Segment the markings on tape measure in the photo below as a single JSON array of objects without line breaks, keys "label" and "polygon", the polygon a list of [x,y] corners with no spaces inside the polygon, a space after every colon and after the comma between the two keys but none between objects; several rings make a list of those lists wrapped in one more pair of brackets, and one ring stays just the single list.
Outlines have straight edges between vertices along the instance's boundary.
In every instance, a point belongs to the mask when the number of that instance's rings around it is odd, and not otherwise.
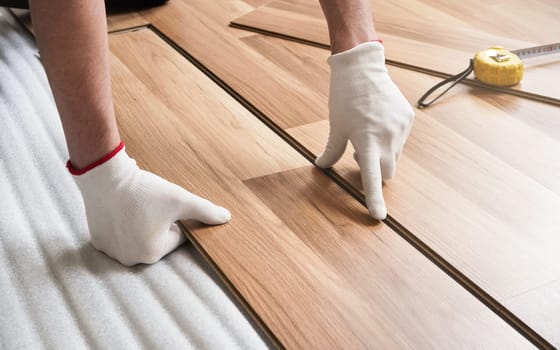
[{"label": "markings on tape measure", "polygon": [[515,50],[511,51],[521,59],[523,59],[540,56],[552,54],[556,53],[560,53],[560,43],[556,43],[552,44],[543,45],[529,48]]}]

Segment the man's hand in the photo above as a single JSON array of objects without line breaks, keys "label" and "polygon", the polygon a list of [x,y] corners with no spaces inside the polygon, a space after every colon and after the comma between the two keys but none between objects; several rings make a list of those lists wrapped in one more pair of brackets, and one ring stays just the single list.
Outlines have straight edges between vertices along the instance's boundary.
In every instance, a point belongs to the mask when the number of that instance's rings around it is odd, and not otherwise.
[{"label": "man's hand", "polygon": [[128,156],[124,149],[117,148],[105,161],[82,174],[69,166],[69,170],[73,173],[84,200],[87,218],[93,246],[111,257],[128,266],[140,263],[154,263],[184,242],[185,238],[174,221],[192,219],[211,225],[227,223],[231,216],[229,211],[189,192],[149,172],[139,169],[135,161]]},{"label": "man's hand", "polygon": [[373,218],[381,220],[386,217],[387,211],[382,192],[382,181],[390,179],[395,175],[396,164],[412,126],[414,113],[409,103],[389,77],[386,67],[383,46],[377,42],[367,42],[359,45],[351,49],[331,56],[328,61],[331,67],[329,106],[330,131],[328,143],[323,153],[316,159],[316,165],[322,168],[332,167],[342,156],[350,139],[356,151],[354,157],[360,166],[363,186],[369,213]]}]

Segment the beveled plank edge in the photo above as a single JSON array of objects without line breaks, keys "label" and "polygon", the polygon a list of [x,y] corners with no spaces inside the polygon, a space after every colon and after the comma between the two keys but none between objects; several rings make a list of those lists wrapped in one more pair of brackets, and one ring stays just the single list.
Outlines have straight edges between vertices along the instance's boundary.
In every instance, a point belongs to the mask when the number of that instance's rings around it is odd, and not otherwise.
[{"label": "beveled plank edge", "polygon": [[[394,218],[389,215],[383,222],[429,260],[514,329],[537,347],[541,349],[555,349],[555,347],[518,317],[455,267]],[[292,136],[282,129],[255,106],[241,95],[207,67],[156,27],[150,24],[146,26],[163,40],[225,91],[236,101],[249,111],[305,158],[314,166],[316,156]],[[332,169],[319,169],[345,191],[366,207],[365,196],[348,182]],[[247,307],[259,323],[263,322],[250,306],[229,282],[226,282],[237,296]],[[215,265],[196,241],[195,237],[187,231],[185,233],[201,253],[208,259],[218,272],[220,268]],[[227,280],[226,276],[219,272],[223,279]],[[276,339],[279,345],[282,345],[275,336],[270,339]],[[263,324],[265,328],[272,335],[269,329]]]},{"label": "beveled plank edge", "polygon": [[[556,106],[560,106],[560,98],[556,98],[525,91],[521,90],[513,89],[509,87],[501,87],[488,85],[472,78],[466,78],[459,83],[470,86],[482,88],[487,90],[504,93],[515,96],[527,99],[549,104]],[[236,23],[237,19],[230,22],[230,27],[248,31],[264,35],[292,41],[302,44],[329,50],[331,45],[327,45],[313,41],[259,28],[244,24]],[[455,75],[426,68],[389,59],[386,59],[386,64],[409,70],[442,78],[448,78]],[[468,64],[465,61],[465,66]]]}]

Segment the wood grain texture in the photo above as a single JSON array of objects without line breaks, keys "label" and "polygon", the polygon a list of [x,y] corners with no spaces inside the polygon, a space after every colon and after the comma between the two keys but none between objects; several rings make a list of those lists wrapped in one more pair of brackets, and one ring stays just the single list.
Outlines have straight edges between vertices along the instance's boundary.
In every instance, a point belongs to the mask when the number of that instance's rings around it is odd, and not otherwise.
[{"label": "wood grain texture", "polygon": [[[209,2],[201,0],[187,1],[176,0],[163,7],[143,12],[143,16],[158,29],[201,62],[236,91],[246,96],[252,96],[252,103],[261,107],[266,114],[281,113],[287,115],[279,121],[282,127],[293,127],[321,120],[318,116],[324,112],[324,105],[320,104],[318,92],[312,91],[295,78],[284,73],[284,71],[255,51],[250,49],[242,42],[238,40],[238,33],[230,31],[224,21],[231,6],[228,1],[220,2]],[[282,91],[282,96],[263,92]],[[286,100],[292,101],[286,105]]]},{"label": "wood grain texture", "polygon": [[[397,179],[387,184],[385,189],[390,213],[425,242],[501,302],[514,295],[560,277],[558,258],[553,249],[558,243],[558,219],[553,212],[558,206],[559,163],[558,158],[558,109],[552,106],[478,89],[459,87],[447,97],[446,101],[418,114],[418,121],[399,167]],[[325,144],[327,127],[327,87],[326,62],[327,51],[270,37],[233,39],[226,28],[213,24],[213,11],[207,11],[203,2],[192,1],[186,2],[175,1],[166,9],[145,14],[154,25],[212,71],[271,120],[286,130],[316,155]],[[394,79],[411,101],[436,82],[436,78],[395,68],[390,71]],[[358,169],[347,153],[346,159],[334,169],[356,188],[360,188]],[[266,70],[282,82],[271,89],[263,86],[263,73],[253,74],[253,69],[260,66],[275,67]],[[298,65],[315,66],[308,74],[302,74]],[[298,90],[301,98],[293,97],[293,90]],[[295,128],[285,128],[293,124],[302,125]],[[192,24],[185,29],[183,23]],[[525,314],[516,314],[523,319]]]},{"label": "wood grain texture", "polygon": [[[149,30],[111,35],[110,40],[114,94],[119,126],[128,151],[141,166],[231,209],[234,218],[226,226],[204,227],[188,223],[197,242],[287,348],[366,348],[377,347],[444,348],[457,347],[526,348],[531,346],[523,338],[450,279],[382,223],[373,224],[359,205],[320,172],[310,166],[244,181],[245,172],[232,165],[235,161],[264,170],[295,152],[270,132],[215,84]],[[222,139],[236,137],[242,128],[246,142],[253,144],[253,153],[236,152],[224,148]],[[301,165],[296,158],[284,167]],[[272,155],[266,150],[273,146],[278,149]]]},{"label": "wood grain texture", "polygon": [[[158,96],[165,104],[166,109],[182,118],[182,123],[190,128],[183,136],[191,144],[196,144],[198,149],[206,149],[205,159],[221,166],[242,180],[310,164],[293,150],[285,148],[285,143],[251,114],[237,103],[224,92],[218,98],[208,99],[205,95],[206,90],[216,90],[216,86],[207,79],[193,83],[191,75],[193,69],[187,65],[170,65],[170,56],[168,47],[160,55],[157,50],[163,50],[161,43],[152,39],[144,43],[139,40],[147,35],[144,33],[138,36],[132,36],[116,45],[111,44],[113,55],[126,62],[128,68],[134,75],[142,77],[142,84],[152,91],[159,91]],[[151,56],[131,55],[138,45]],[[206,103],[192,104],[199,99],[206,101]],[[194,86],[190,90],[186,86]],[[148,39],[155,35],[151,34]],[[179,59],[175,56],[175,61]],[[166,79],[161,77],[171,77]]]},{"label": "wood grain texture", "polygon": [[[348,295],[364,308],[371,308],[373,318],[368,320],[369,339],[382,339],[396,330],[393,334],[406,333],[407,337],[395,336],[391,343],[365,342],[366,347],[413,348],[452,348],[465,345],[466,332],[485,340],[475,347],[495,346],[487,343],[491,333],[479,333],[480,329],[469,331],[463,327],[457,335],[442,341],[424,335],[428,329],[435,333],[446,332],[439,321],[430,315],[447,314],[449,306],[457,311],[453,291],[448,290],[445,298],[430,303],[430,311],[426,312],[417,304],[418,299],[427,300],[433,299],[433,291],[442,290],[442,286],[434,283],[425,273],[433,269],[433,265],[425,264],[425,260],[404,241],[384,225],[370,226],[368,216],[357,202],[353,201],[317,169],[304,168],[255,179],[245,182],[282,221],[316,254],[337,274],[342,276],[345,284],[354,291],[354,295]],[[392,305],[389,312],[383,306],[387,301]],[[500,347],[504,345],[499,341],[494,345]],[[399,300],[394,304],[388,300]]]},{"label": "wood grain texture", "polygon": [[[489,2],[482,0],[473,0],[458,2],[431,0],[396,0],[390,1],[372,0],[376,29],[385,44],[387,59],[430,70],[454,75],[467,67],[469,59],[478,51],[492,46],[499,45],[512,49],[516,49],[557,42],[560,25],[557,19],[560,15],[560,9],[554,1],[539,1],[527,2],[522,0]],[[237,25],[253,28],[304,40],[326,46],[330,44],[326,22],[316,0],[278,0],[269,3],[233,21]],[[560,102],[560,90],[555,86],[560,77],[560,54],[525,61],[524,80],[513,89],[550,97]]]}]

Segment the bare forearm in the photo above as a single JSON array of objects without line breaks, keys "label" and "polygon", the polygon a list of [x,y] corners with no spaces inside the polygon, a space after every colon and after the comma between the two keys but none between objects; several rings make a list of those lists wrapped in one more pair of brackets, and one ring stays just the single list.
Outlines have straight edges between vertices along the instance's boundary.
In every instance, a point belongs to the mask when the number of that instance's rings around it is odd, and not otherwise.
[{"label": "bare forearm", "polygon": [[42,62],[45,68],[62,122],[72,164],[77,168],[83,167],[99,159],[117,146],[120,140],[115,118],[111,94],[110,77],[108,62],[108,48],[105,12],[103,0],[31,0],[31,13]]},{"label": "bare forearm", "polygon": [[347,50],[352,48],[358,44],[378,39],[374,26],[369,0],[319,0],[322,9],[328,24],[331,48],[333,54]]}]

